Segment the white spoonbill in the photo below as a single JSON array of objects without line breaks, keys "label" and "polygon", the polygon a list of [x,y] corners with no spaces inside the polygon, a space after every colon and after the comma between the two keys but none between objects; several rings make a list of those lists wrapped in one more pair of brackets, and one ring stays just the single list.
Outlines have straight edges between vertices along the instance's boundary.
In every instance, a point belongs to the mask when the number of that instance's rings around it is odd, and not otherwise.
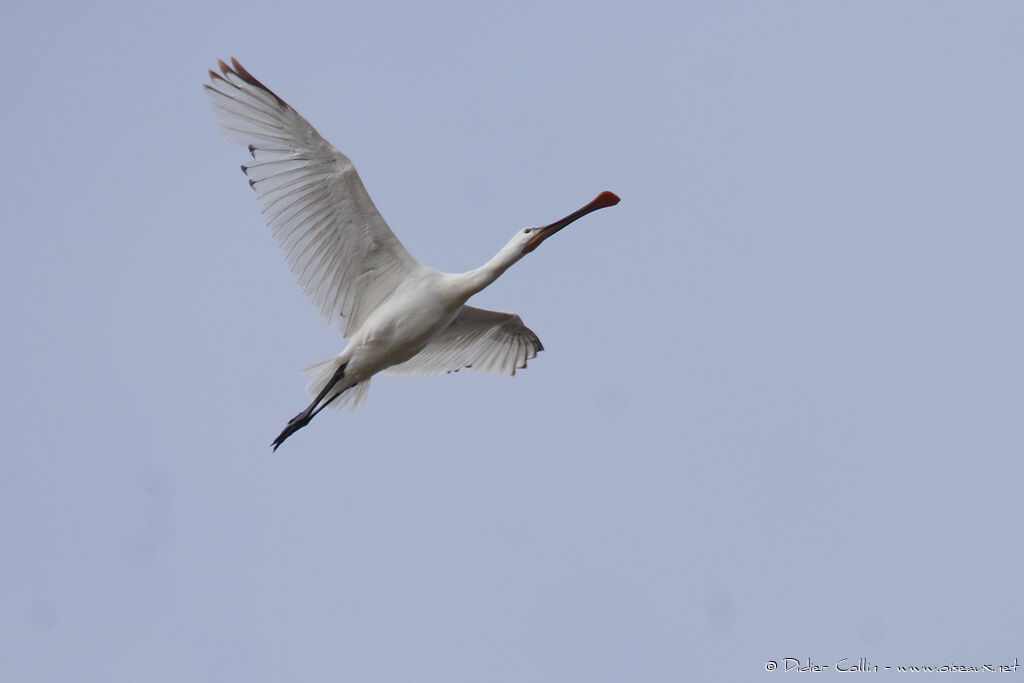
[{"label": "white spoonbill", "polygon": [[483,266],[460,274],[445,273],[418,263],[393,234],[373,204],[350,160],[319,135],[312,125],[232,58],[230,66],[219,60],[220,73],[210,71],[211,85],[204,85],[228,139],[247,146],[254,160],[241,166],[257,196],[264,216],[306,294],[333,325],[337,324],[349,342],[341,353],[304,371],[313,378],[306,387],[314,401],[290,421],[272,444],[274,450],[330,403],[355,405],[362,399],[374,374],[440,374],[465,368],[513,375],[543,348],[537,336],[516,315],[479,309],[464,305],[470,297],[494,282],[504,271],[564,227],[592,211],[618,204],[619,198],[607,190],[575,212],[547,226],[523,228]]}]

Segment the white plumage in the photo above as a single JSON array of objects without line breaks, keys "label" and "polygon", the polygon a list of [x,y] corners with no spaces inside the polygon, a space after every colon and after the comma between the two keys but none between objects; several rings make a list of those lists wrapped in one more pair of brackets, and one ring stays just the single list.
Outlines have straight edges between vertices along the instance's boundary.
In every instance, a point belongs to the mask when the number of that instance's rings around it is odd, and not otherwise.
[{"label": "white plumage", "polygon": [[350,340],[343,352],[304,371],[313,377],[307,388],[314,399],[308,408],[291,420],[273,444],[275,448],[330,403],[357,405],[375,373],[435,375],[464,368],[513,375],[543,348],[537,336],[514,314],[482,310],[464,305],[468,298],[494,281],[501,273],[556,232],[583,215],[619,202],[615,195],[606,191],[576,212],[543,228],[524,228],[484,266],[462,274],[443,273],[418,263],[391,231],[372,202],[350,160],[319,135],[309,122],[233,60],[230,66],[219,61],[220,73],[210,71],[212,85],[205,85],[223,130],[231,141],[247,145],[253,159],[242,167],[259,199],[261,211],[305,293],[328,320]]}]

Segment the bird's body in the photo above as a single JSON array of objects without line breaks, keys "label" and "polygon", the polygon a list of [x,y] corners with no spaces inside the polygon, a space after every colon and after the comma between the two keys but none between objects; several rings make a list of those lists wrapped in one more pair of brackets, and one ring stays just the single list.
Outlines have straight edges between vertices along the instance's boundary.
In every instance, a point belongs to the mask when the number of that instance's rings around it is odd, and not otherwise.
[{"label": "bird's body", "polygon": [[388,368],[409,360],[421,352],[434,337],[451,323],[468,297],[460,292],[450,276],[429,268],[420,268],[401,283],[394,293],[372,312],[337,358],[337,364],[347,363],[346,375],[348,383],[357,384]]},{"label": "bird's body", "polygon": [[460,274],[445,273],[418,263],[392,233],[373,204],[351,162],[325,140],[298,113],[233,60],[231,67],[220,61],[220,73],[210,71],[212,85],[205,85],[229,139],[247,145],[254,160],[242,167],[258,197],[266,219],[304,289],[324,315],[350,340],[341,353],[306,370],[312,377],[307,389],[315,400],[290,422],[273,443],[274,449],[330,403],[357,405],[374,374],[439,374],[467,367],[512,375],[543,348],[538,338],[516,315],[482,310],[465,305],[469,298],[493,282],[503,272],[553,234],[589,212],[619,203],[618,197],[606,191],[574,213],[545,227],[521,229],[492,259],[479,268]]}]

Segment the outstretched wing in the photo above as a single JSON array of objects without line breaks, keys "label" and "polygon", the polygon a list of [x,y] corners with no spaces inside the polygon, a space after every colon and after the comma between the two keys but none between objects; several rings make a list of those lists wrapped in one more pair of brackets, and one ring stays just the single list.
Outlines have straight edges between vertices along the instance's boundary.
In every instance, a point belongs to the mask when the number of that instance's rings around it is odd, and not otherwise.
[{"label": "outstretched wing", "polygon": [[528,360],[534,358],[544,348],[535,333],[524,325],[519,316],[512,314],[485,310],[464,306],[451,324],[439,334],[419,353],[408,361],[390,367],[383,372],[394,375],[410,374],[433,375],[457,371],[463,368],[484,372],[493,372],[514,375],[517,369],[525,368]]},{"label": "outstretched wing", "polygon": [[332,324],[337,324],[344,335],[350,336],[411,271],[420,267],[388,227],[371,200],[350,160],[319,135],[308,121],[245,70],[233,57],[230,66],[219,60],[220,74],[210,70],[211,85],[204,86],[212,101],[222,129],[231,141],[247,145],[254,160],[241,166],[256,193],[267,222],[306,294]]}]

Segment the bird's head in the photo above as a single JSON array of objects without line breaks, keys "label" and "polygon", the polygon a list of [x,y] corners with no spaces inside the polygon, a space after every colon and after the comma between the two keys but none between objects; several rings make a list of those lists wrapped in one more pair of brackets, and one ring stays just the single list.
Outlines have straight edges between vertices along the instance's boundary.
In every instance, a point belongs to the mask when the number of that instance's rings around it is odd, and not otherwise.
[{"label": "bird's head", "polygon": [[544,241],[571,223],[591,212],[620,203],[620,198],[611,192],[607,191],[601,193],[592,201],[571,214],[555,222],[543,227],[528,227],[517,232],[512,238],[492,259],[482,266],[466,273],[463,279],[465,289],[471,295],[480,291],[493,282],[510,267],[536,248]]},{"label": "bird's head", "polygon": [[521,230],[514,236],[509,246],[517,250],[520,257],[533,251],[544,241],[568,225],[585,215],[599,209],[616,205],[620,201],[619,197],[609,191],[604,191],[589,203],[576,211],[561,219],[544,227],[528,227]]}]

